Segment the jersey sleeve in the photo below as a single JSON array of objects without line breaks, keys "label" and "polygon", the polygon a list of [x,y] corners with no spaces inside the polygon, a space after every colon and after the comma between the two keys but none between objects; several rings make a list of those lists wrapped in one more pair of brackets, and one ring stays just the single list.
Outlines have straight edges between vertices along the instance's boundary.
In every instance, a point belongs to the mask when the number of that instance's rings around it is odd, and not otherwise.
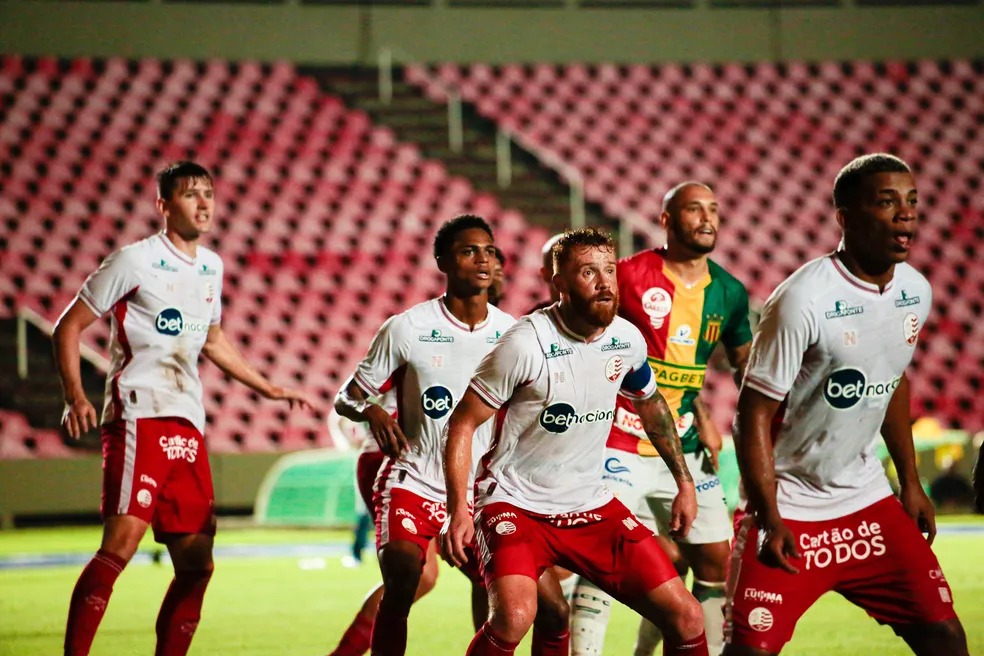
[{"label": "jersey sleeve", "polygon": [[224,283],[224,268],[220,263],[219,274],[216,278],[216,288],[214,291],[214,299],[210,321],[210,325],[218,325],[221,323],[222,309],[222,294]]},{"label": "jersey sleeve", "polygon": [[139,280],[130,257],[126,250],[114,252],[104,259],[96,271],[89,275],[79,291],[78,296],[98,317],[107,313],[122,298],[139,286]]},{"label": "jersey sleeve", "polygon": [[733,296],[733,300],[730,304],[730,313],[722,332],[721,342],[728,348],[736,348],[748,343],[753,339],[749,321],[749,297],[746,288],[739,282],[735,281]]},{"label": "jersey sleeve", "polygon": [[406,363],[408,350],[406,322],[401,315],[397,315],[384,322],[375,336],[364,359],[359,363],[353,376],[356,383],[370,396],[380,396],[395,372]]},{"label": "jersey sleeve", "polygon": [[630,370],[623,379],[618,393],[628,398],[637,400],[649,398],[655,394],[657,387],[652,368],[648,363],[646,344],[641,333],[637,331],[632,340],[633,348],[629,355]]},{"label": "jersey sleeve", "polygon": [[754,337],[743,383],[777,401],[782,401],[790,390],[801,368],[804,355],[808,348],[817,341],[818,327],[809,299],[795,293],[795,289],[787,287],[778,291],[767,302]]},{"label": "jersey sleeve", "polygon": [[490,406],[497,409],[503,405],[510,399],[517,388],[536,379],[544,365],[544,359],[534,327],[530,322],[522,320],[505,332],[496,345],[481,361],[470,383],[470,387]]}]

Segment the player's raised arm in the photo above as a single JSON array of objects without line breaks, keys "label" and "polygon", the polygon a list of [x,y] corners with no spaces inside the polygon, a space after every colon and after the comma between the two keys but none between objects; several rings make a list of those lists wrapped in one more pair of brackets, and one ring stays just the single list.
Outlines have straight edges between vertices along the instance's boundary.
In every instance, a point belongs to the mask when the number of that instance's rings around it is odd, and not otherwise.
[{"label": "player's raised arm", "polygon": [[910,388],[907,375],[903,374],[889,402],[881,432],[897,473],[900,486],[899,498],[905,510],[918,525],[921,531],[927,534],[927,538],[931,545],[935,537],[936,532],[934,507],[923,489],[917,472],[910,413]]},{"label": "player's raised arm", "polygon": [[453,566],[460,566],[467,562],[465,549],[472,541],[474,534],[474,525],[468,506],[467,489],[472,469],[471,457],[473,436],[478,427],[490,419],[497,410],[481,399],[474,389],[469,388],[453,412],[445,428],[446,440],[443,463],[447,493],[448,520],[442,533],[442,554]]},{"label": "player's raised arm", "polygon": [[274,400],[286,400],[291,407],[311,408],[314,404],[312,398],[303,391],[275,386],[249,363],[235,346],[227,337],[219,324],[213,324],[209,328],[206,340],[201,352],[225,373],[236,380],[246,385],[266,398]]}]

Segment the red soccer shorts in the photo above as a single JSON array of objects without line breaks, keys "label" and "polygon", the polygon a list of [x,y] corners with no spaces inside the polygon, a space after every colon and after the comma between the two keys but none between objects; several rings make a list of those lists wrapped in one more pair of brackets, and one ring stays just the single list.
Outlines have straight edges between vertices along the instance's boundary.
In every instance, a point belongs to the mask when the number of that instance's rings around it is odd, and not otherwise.
[{"label": "red soccer shorts", "polygon": [[[376,532],[377,552],[389,543],[400,540],[412,542],[420,548],[420,557],[423,564],[430,541],[438,536],[448,516],[445,502],[431,501],[402,488],[392,487],[391,482],[401,474],[392,470],[388,472],[384,469],[377,484],[377,492],[374,498],[376,504]],[[475,554],[469,554],[468,562],[460,568],[461,572],[475,583],[484,584]]]},{"label": "red soccer shorts", "polygon": [[939,622],[956,618],[950,588],[928,543],[896,498],[888,497],[843,518],[812,522],[785,520],[785,525],[794,533],[801,558],[790,560],[801,572],[794,575],[764,564],[758,558],[760,532],[752,516],[742,513],[736,515],[736,535],[729,570],[725,630],[726,642],[776,653],[791,639],[796,622],[823,593],[834,590],[865,611],[880,623],[894,625]]},{"label": "red soccer shorts", "polygon": [[182,418],[167,417],[114,421],[101,426],[104,468],[101,512],[104,518],[116,515],[132,515],[152,524],[156,541],[161,542],[167,534],[200,533],[210,535],[215,534],[214,495],[210,467],[203,437],[192,423]]},{"label": "red soccer shorts", "polygon": [[373,499],[375,480],[385,458],[384,454],[379,451],[365,451],[358,456],[356,470],[356,479],[358,491],[370,514],[375,516],[376,510]]},{"label": "red soccer shorts", "polygon": [[630,602],[678,575],[670,561],[660,548],[652,531],[644,526],[620,501],[614,500],[593,511],[548,516],[529,512],[505,502],[492,503],[482,508],[476,516],[476,536],[487,585],[504,576],[518,574],[537,580],[547,567],[557,565],[579,573],[622,602]]}]

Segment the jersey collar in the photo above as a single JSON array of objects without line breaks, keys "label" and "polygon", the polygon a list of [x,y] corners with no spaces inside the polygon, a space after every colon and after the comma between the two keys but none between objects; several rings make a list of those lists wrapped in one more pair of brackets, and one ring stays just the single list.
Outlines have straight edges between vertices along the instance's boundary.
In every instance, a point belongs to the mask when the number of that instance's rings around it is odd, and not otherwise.
[{"label": "jersey collar", "polygon": [[473,328],[457,319],[448,309],[445,304],[443,296],[436,299],[438,305],[444,317],[455,327],[465,332],[476,332],[486,327],[490,323],[492,313],[490,307],[486,305],[487,313],[485,319],[481,322],[477,324]]},{"label": "jersey collar", "polygon": [[545,309],[550,315],[556,325],[565,336],[574,341],[586,344],[596,342],[604,338],[607,332],[607,328],[595,339],[589,340],[584,336],[577,333],[566,324],[559,310],[559,302],[557,302]]},{"label": "jersey collar", "polygon": [[166,236],[163,232],[159,232],[157,235],[166,248],[176,257],[186,264],[193,265],[196,263],[196,258],[190,258],[185,254],[178,250],[170,240]]},{"label": "jersey collar", "polygon": [[848,283],[857,288],[880,296],[887,293],[892,290],[894,283],[894,272],[893,279],[886,284],[884,290],[881,290],[878,285],[864,280],[851,273],[838,256],[838,250],[829,255],[829,260],[834,268]]}]

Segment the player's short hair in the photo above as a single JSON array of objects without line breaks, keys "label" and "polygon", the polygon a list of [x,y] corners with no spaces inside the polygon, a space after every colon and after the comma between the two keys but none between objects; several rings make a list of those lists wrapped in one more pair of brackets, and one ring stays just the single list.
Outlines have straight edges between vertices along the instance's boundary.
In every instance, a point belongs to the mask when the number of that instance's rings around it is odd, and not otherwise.
[{"label": "player's short hair", "polygon": [[880,173],[912,173],[909,165],[899,157],[886,153],[874,153],[857,157],[842,168],[835,178],[833,193],[833,200],[835,208],[845,207],[851,201],[856,198],[861,189],[863,181],[868,176]]},{"label": "player's short hair", "polygon": [[188,161],[178,161],[170,164],[156,174],[156,180],[158,197],[164,199],[170,199],[178,187],[179,181],[183,179],[204,179],[213,184],[213,178],[206,168],[194,162]]},{"label": "player's short hair", "polygon": [[506,262],[506,257],[503,251],[497,246],[495,248],[495,255],[500,264],[505,268]]},{"label": "player's short hair", "polygon": [[690,180],[679,183],[667,191],[664,195],[661,206],[661,212],[666,212],[680,191],[689,186],[699,186],[713,193],[713,189],[705,183],[694,180]]},{"label": "player's short hair", "polygon": [[461,232],[471,229],[482,229],[488,234],[490,238],[494,239],[493,231],[490,225],[482,218],[476,215],[464,214],[447,221],[439,228],[434,240],[433,249],[435,259],[439,259],[443,255],[447,255],[456,236]]},{"label": "player's short hair", "polygon": [[603,248],[609,248],[615,251],[615,245],[610,235],[606,232],[593,227],[587,227],[574,230],[566,230],[552,246],[553,266],[554,272],[559,271],[563,264],[569,260],[574,249],[581,246]]}]

